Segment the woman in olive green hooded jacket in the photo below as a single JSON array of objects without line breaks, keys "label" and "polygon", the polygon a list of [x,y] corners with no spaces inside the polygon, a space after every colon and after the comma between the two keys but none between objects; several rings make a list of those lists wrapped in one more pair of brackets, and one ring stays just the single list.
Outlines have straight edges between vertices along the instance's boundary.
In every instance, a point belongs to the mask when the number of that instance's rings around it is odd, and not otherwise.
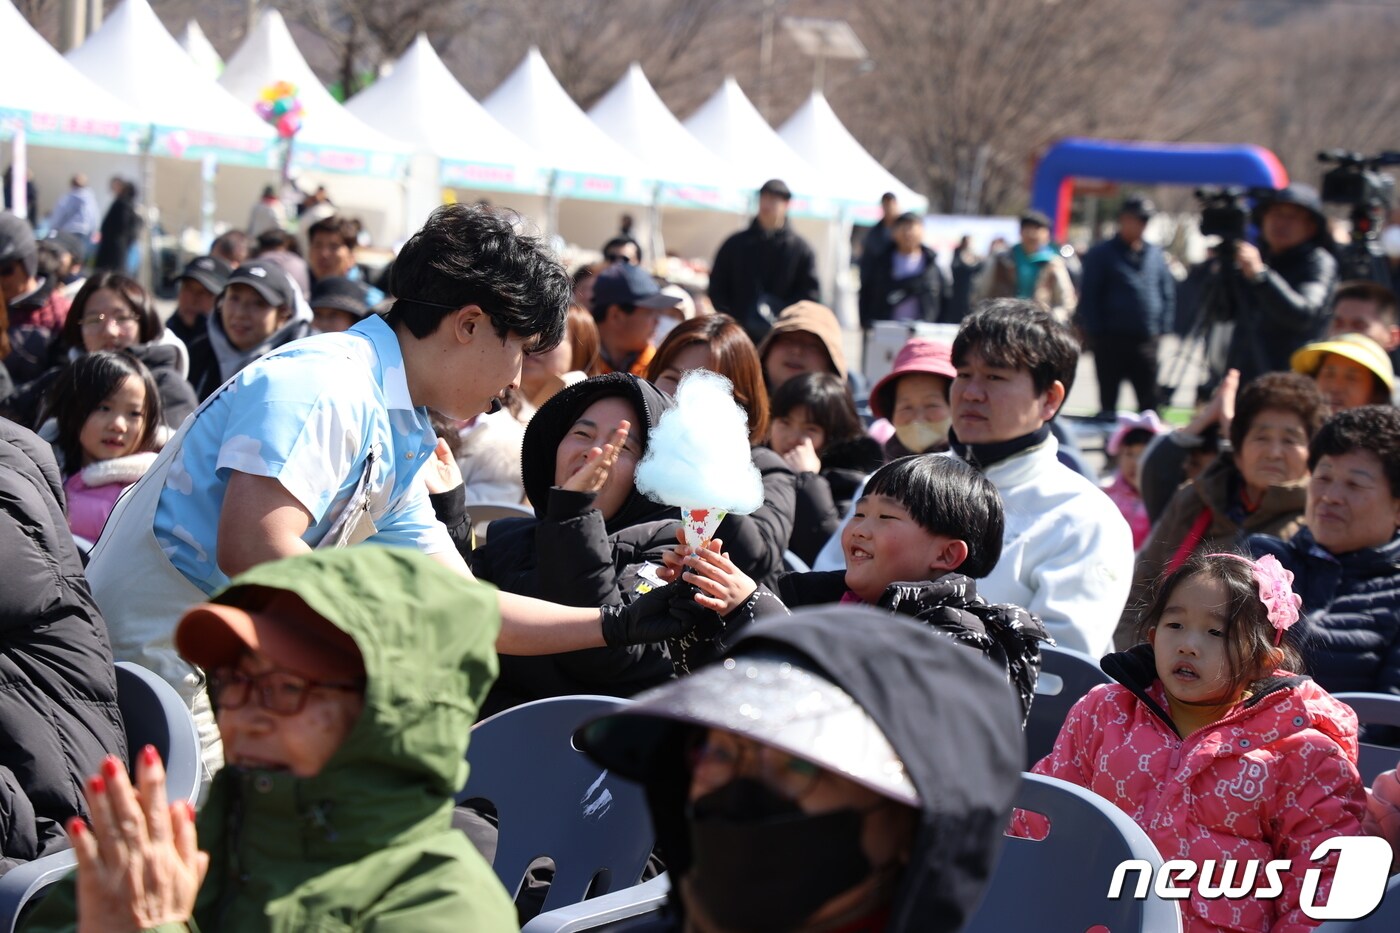
[{"label": "woman in olive green hooded jacket", "polygon": [[[91,827],[70,827],[79,857],[79,885],[66,884],[44,901],[24,930],[73,929],[75,899],[80,930],[415,931],[516,931],[516,911],[487,863],[451,823],[453,796],[466,782],[466,745],[479,705],[498,671],[494,643],[500,623],[494,590],[471,583],[417,552],[368,546],[300,556],[255,567],[184,619],[176,642],[194,662],[218,655],[211,642],[237,640],[238,665],[212,671],[220,728],[228,733],[261,716],[253,730],[295,729],[294,719],[336,701],[325,694],[363,690],[358,716],[349,720],[342,740],[313,775],[297,757],[308,743],[288,747],[289,760],[277,761],[276,741],[246,742],[231,742],[230,765],[214,776],[209,799],[197,817],[198,846],[209,855],[207,873],[198,881],[202,864],[183,804],[164,808],[163,773],[153,754],[138,767],[138,787],[147,804],[144,819],[122,819],[140,811],[123,770],[108,767],[88,785],[89,798],[103,797]],[[257,679],[273,667],[303,676],[294,714],[271,709],[285,703],[286,682]],[[192,912],[179,893],[140,891],[141,876],[166,875],[168,887],[199,887]],[[308,609],[331,625],[308,649],[306,626],[293,617]],[[338,651],[341,667],[364,675],[334,680],[316,671],[334,670]],[[144,870],[112,854],[148,855]],[[288,615],[289,593],[301,612]]]}]

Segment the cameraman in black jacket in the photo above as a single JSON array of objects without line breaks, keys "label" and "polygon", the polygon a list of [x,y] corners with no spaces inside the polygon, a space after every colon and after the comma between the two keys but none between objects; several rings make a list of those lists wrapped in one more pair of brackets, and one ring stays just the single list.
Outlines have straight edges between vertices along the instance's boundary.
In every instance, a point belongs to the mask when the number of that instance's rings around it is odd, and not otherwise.
[{"label": "cameraman in black jacket", "polygon": [[1270,371],[1288,371],[1291,353],[1326,334],[1332,296],[1338,279],[1338,264],[1328,245],[1329,229],[1317,192],[1309,186],[1293,183],[1256,206],[1254,220],[1260,226],[1262,249],[1242,240],[1236,246],[1236,262],[1243,285],[1238,291],[1241,301],[1224,365],[1217,370],[1239,369],[1242,384]]}]

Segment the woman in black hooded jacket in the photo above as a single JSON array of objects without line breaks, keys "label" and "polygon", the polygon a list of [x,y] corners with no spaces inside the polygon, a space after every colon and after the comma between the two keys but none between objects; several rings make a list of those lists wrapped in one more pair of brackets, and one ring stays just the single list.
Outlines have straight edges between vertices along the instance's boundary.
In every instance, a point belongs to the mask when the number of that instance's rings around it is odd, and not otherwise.
[{"label": "woman in black hooded jacket", "polygon": [[[522,478],[527,497],[534,506],[537,518],[502,519],[492,523],[487,543],[473,551],[469,560],[474,574],[501,589],[573,606],[621,605],[663,583],[655,576],[663,551],[675,545],[680,524],[677,509],[649,501],[631,483],[631,472],[645,451],[650,432],[673,402],[653,385],[630,374],[616,373],[595,377],[562,390],[537,411],[526,430],[522,452]],[[549,696],[588,693],[626,696],[672,677],[673,668],[664,645],[648,645],[629,648],[600,648],[539,657],[502,656],[501,675],[482,712],[485,716],[517,703]],[[602,488],[592,492],[565,488],[569,476],[578,473],[586,451],[609,443],[618,413],[631,425],[626,443]],[[608,401],[621,402],[621,407],[598,404]]]}]

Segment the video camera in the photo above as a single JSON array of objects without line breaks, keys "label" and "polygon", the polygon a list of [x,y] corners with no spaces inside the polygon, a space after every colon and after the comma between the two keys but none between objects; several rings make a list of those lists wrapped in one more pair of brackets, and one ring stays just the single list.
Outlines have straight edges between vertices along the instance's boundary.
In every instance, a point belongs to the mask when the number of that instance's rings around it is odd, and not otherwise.
[{"label": "video camera", "polygon": [[1317,153],[1319,162],[1336,166],[1322,175],[1321,198],[1324,202],[1350,206],[1351,241],[1338,255],[1342,279],[1367,279],[1390,287],[1391,279],[1389,265],[1378,243],[1379,232],[1385,221],[1391,205],[1395,186],[1394,178],[1376,171],[1384,166],[1400,165],[1400,152],[1386,150],[1372,157],[1338,148]]},{"label": "video camera", "polygon": [[1322,174],[1321,199],[1325,202],[1365,208],[1389,208],[1394,190],[1394,179],[1375,170],[1390,165],[1400,165],[1400,152],[1386,151],[1374,156],[1365,156],[1360,153],[1338,149],[1320,151],[1317,156],[1319,162],[1337,166]]},{"label": "video camera", "polygon": [[1200,233],[1204,236],[1218,236],[1225,245],[1245,239],[1250,217],[1249,200],[1264,201],[1272,197],[1275,192],[1271,188],[1231,186],[1218,188],[1197,188],[1194,194],[1201,206]]}]

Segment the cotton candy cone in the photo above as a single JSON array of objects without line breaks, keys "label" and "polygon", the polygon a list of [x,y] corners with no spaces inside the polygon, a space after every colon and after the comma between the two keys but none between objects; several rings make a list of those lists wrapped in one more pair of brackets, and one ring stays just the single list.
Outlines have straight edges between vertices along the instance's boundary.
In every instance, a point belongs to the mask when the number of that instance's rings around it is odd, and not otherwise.
[{"label": "cotton candy cone", "polygon": [[694,550],[708,546],[721,522],[727,513],[724,509],[712,508],[708,509],[681,509],[685,540],[687,545]]}]

